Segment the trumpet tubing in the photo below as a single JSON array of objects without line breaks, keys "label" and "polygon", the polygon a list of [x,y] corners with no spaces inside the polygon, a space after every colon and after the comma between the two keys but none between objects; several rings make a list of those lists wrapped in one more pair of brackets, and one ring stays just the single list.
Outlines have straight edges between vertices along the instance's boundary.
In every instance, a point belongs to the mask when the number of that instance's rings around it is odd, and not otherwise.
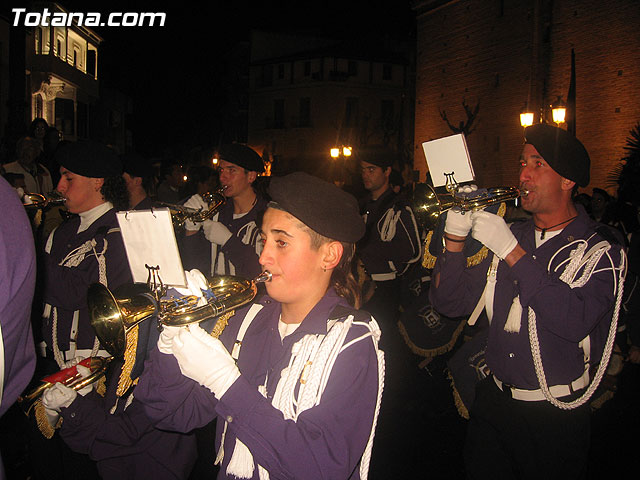
[{"label": "trumpet tubing", "polygon": [[427,230],[434,230],[441,214],[455,207],[459,208],[463,212],[483,209],[489,206],[527,195],[528,190],[515,187],[496,187],[479,190],[473,194],[464,194],[448,193],[438,194],[432,186],[427,184],[417,184],[414,192],[413,203],[413,211],[420,224]]},{"label": "trumpet tubing", "polygon": [[50,205],[62,205],[66,202],[66,198],[55,192],[51,192],[46,196],[41,194],[35,193],[25,193],[23,196],[23,205],[27,210],[43,209]]},{"label": "trumpet tubing", "polygon": [[35,387],[24,395],[19,397],[18,401],[27,416],[35,403],[47,389],[51,388],[56,383],[61,383],[77,391],[95,382],[104,376],[107,367],[112,358],[98,357],[88,357],[78,364],[84,366],[91,370],[91,374],[86,377],[82,377],[75,366],[63,369],[51,375],[42,378],[39,385]]},{"label": "trumpet tubing", "polygon": [[250,302],[257,295],[257,283],[269,281],[271,277],[270,272],[264,272],[253,281],[234,276],[216,276],[208,280],[208,289],[204,297],[208,302],[204,305],[198,305],[200,297],[189,295],[156,301],[145,285],[130,285],[119,288],[113,293],[101,284],[97,283],[90,286],[88,293],[88,304],[91,324],[103,347],[113,356],[121,356],[126,348],[126,333],[141,322],[156,314],[159,326],[184,326],[220,316]]},{"label": "trumpet tubing", "polygon": [[197,209],[164,202],[160,202],[160,205],[169,209],[172,219],[175,228],[181,228],[187,220],[197,223],[203,222],[211,219],[224,204],[226,202],[226,198],[223,193],[226,188],[223,187],[213,192],[208,192],[202,195],[203,199],[208,205],[208,209]]}]

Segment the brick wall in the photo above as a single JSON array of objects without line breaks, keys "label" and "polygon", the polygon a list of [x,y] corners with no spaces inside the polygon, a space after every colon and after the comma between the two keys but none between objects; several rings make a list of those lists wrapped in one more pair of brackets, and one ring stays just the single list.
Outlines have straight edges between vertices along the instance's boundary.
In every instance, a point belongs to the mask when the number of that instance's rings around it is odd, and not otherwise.
[{"label": "brick wall", "polygon": [[541,105],[548,105],[560,94],[566,102],[570,78],[571,48],[575,50],[577,95],[577,136],[585,145],[592,159],[591,183],[587,189],[607,186],[607,176],[620,161],[629,130],[640,120],[640,102],[637,97],[640,87],[640,9],[637,0],[613,0],[605,2],[590,0],[460,0],[447,3],[439,8],[417,10],[417,61],[415,141],[415,168],[421,171],[420,180],[424,181],[427,168],[421,142],[453,133],[441,118],[438,110],[445,110],[452,125],[467,119],[462,106],[463,98],[472,107],[479,103],[479,112],[467,140],[478,183],[482,186],[515,185],[518,180],[518,159],[522,143],[522,128],[519,124],[519,114],[526,100],[538,113]]}]

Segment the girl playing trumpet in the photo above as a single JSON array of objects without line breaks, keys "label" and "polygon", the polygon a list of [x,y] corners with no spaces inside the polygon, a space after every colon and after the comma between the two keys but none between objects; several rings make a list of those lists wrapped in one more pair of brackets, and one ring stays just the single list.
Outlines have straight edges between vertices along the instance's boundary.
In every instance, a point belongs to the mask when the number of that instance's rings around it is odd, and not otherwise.
[{"label": "girl playing trumpet", "polygon": [[261,230],[263,246],[259,264],[273,276],[266,284],[267,295],[233,316],[218,340],[198,326],[164,329],[158,342],[158,349],[151,354],[135,393],[158,428],[186,432],[201,427],[217,417],[216,461],[220,466],[219,478],[316,478],[349,479],[366,478],[384,380],[384,354],[378,350],[379,327],[368,314],[351,307],[359,301],[350,267],[355,243],[365,232],[354,197],[334,186],[304,173],[295,173],[285,177],[272,179],[269,192],[273,200],[265,213]]}]

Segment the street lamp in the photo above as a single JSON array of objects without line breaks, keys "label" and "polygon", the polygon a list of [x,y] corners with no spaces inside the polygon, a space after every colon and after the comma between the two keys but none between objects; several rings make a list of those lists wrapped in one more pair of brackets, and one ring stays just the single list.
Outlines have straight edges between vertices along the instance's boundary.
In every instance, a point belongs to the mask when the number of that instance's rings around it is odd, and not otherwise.
[{"label": "street lamp", "polygon": [[344,157],[350,157],[352,154],[352,147],[350,146],[343,146],[339,147],[334,147],[330,149],[330,154],[332,158],[336,159],[342,155]]},{"label": "street lamp", "polygon": [[559,94],[556,101],[551,105],[553,121],[557,124],[564,123],[565,119],[566,111],[566,105],[562,99],[562,98]]},{"label": "street lamp", "polygon": [[521,126],[526,128],[527,127],[532,125],[534,120],[534,114],[528,107],[528,105],[526,101],[523,109],[520,114],[520,120]]}]

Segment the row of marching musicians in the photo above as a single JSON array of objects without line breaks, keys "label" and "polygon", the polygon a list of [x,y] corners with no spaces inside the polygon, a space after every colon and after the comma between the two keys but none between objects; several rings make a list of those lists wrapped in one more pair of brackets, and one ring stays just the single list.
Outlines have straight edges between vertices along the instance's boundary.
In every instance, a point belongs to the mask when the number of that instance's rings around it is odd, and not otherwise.
[{"label": "row of marching musicians", "polygon": [[[108,363],[105,381],[73,389],[61,383],[56,373],[62,369],[80,378],[90,376],[98,366],[87,358],[110,358],[91,326],[86,289],[96,281],[113,291],[133,281],[115,212],[125,209],[126,188],[140,183],[133,167],[122,178],[120,160],[109,148],[88,141],[66,144],[56,153],[61,175],[58,191],[65,197],[68,211],[75,214],[52,232],[44,248],[44,307],[42,357],[50,385],[35,403],[30,440],[34,478],[74,477],[91,478],[188,478],[196,460],[196,432],[216,420],[217,433],[208,448],[219,467],[220,477],[366,478],[384,383],[384,355],[378,347],[381,331],[373,316],[358,308],[361,294],[351,266],[358,243],[368,228],[376,229],[385,212],[377,212],[376,224],[366,226],[355,198],[334,185],[302,172],[271,179],[268,202],[251,187],[263,167],[262,160],[251,148],[235,144],[221,148],[220,177],[227,200],[212,220],[186,224],[185,247],[202,250],[201,237],[206,238],[211,256],[211,273],[254,277],[263,270],[270,273],[265,293],[252,304],[237,310],[218,339],[213,320],[184,327],[165,326],[160,333],[154,316],[127,330],[125,352]],[[208,281],[198,270],[186,272],[188,287],[171,295],[207,295]],[[391,279],[396,267],[386,261],[387,278]],[[202,199],[195,197],[185,206],[199,208]],[[150,207],[140,194],[137,209]],[[410,243],[419,252],[417,229]],[[387,184],[389,169],[377,166]],[[386,218],[385,228],[403,220]],[[385,191],[375,184],[376,198]],[[387,198],[385,208],[393,208]]]},{"label": "row of marching musicians", "polygon": [[[397,276],[420,257],[420,241],[410,207],[388,196],[388,160],[372,154],[361,162],[363,181],[371,196],[360,211],[354,198],[337,187],[302,173],[272,179],[260,229],[257,208],[261,201],[250,186],[263,164],[255,152],[235,146],[221,163],[221,182],[229,199],[214,222],[187,226],[195,239],[200,228],[212,246],[211,266],[213,273],[233,273],[250,277],[262,270],[270,272],[265,295],[249,306],[238,310],[218,339],[210,334],[213,325],[155,328],[150,321],[138,326],[136,343],[121,359],[110,362],[104,397],[93,387],[76,392],[57,383],[45,391],[38,423],[42,428],[59,427],[60,436],[71,449],[95,459],[102,478],[186,478],[196,460],[194,431],[217,419],[215,445],[211,447],[222,478],[361,478],[367,475],[384,381],[384,356],[378,347],[380,328],[368,313],[356,309],[360,301],[351,263],[356,249],[376,288],[368,301],[373,317],[389,322],[397,296]],[[589,158],[581,143],[559,128],[543,125],[527,128],[520,173],[521,187],[528,192],[523,205],[534,217],[510,228],[500,216],[486,212],[449,213],[444,224],[444,249],[437,259],[431,293],[433,304],[442,312],[460,316],[484,306],[491,321],[486,358],[493,375],[478,386],[467,443],[467,474],[483,478],[493,472],[526,477],[545,468],[571,476],[584,470],[589,439],[588,416],[581,394],[591,386],[588,366],[607,360],[608,336],[624,278],[624,252],[612,235],[590,220],[570,199],[575,186],[589,184]],[[67,199],[67,208],[80,216],[56,229],[45,246],[46,355],[61,369],[80,357],[105,355],[87,323],[86,287],[97,280],[111,289],[131,281],[114,213],[119,191],[109,180],[118,177],[117,159],[104,149],[75,145],[59,153],[62,179],[58,188]],[[492,252],[478,265],[466,266],[463,250],[467,242],[477,240]],[[190,271],[188,292],[201,297],[207,286],[201,273]],[[539,344],[530,341],[529,331],[537,325]],[[403,248],[389,248],[391,241],[404,242]]]}]

